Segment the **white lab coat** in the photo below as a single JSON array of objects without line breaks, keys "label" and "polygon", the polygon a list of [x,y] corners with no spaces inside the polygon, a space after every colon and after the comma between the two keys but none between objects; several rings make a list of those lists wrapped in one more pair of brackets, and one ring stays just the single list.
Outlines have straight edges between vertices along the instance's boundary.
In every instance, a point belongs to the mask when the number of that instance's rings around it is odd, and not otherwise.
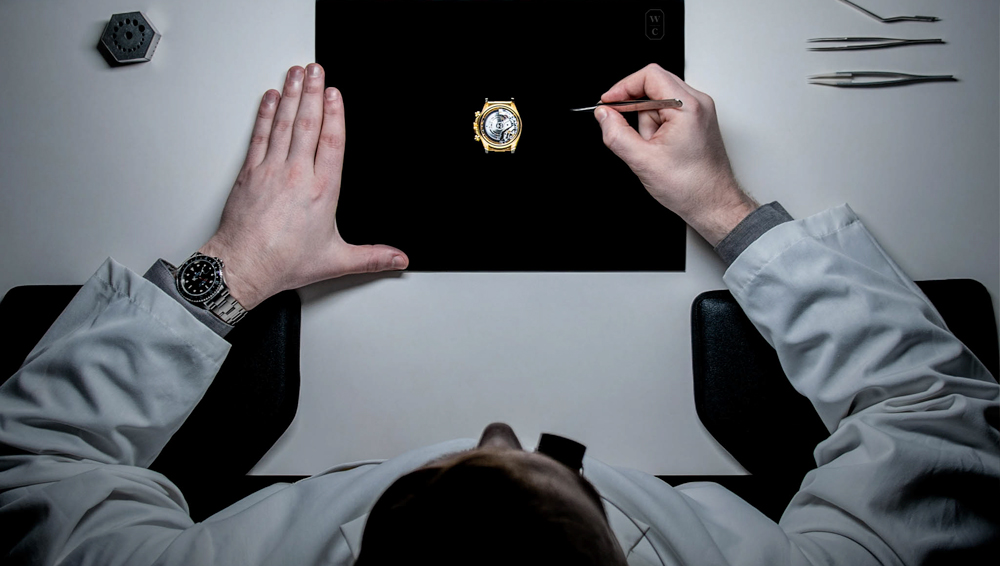
[{"label": "white lab coat", "polygon": [[[815,451],[818,468],[810,472],[778,524],[722,487],[704,482],[673,488],[651,475],[584,459],[585,474],[602,495],[614,529],[631,564],[918,564],[943,551],[973,547],[997,538],[996,510],[1000,472],[997,423],[999,388],[981,364],[948,330],[933,306],[887,256],[847,206],[775,227],[749,246],[727,271],[723,278],[755,325],[775,348],[795,388],[809,398],[832,433]],[[166,477],[146,469],[202,396],[228,353],[228,344],[153,284],[109,259],[91,278],[29,356],[21,370],[0,389],[0,441],[15,450],[0,459],[0,550],[4,564],[352,564],[358,552],[367,513],[383,490],[398,477],[443,454],[473,447],[475,440],[459,440],[410,452],[387,461],[343,466],[300,482],[270,486],[196,525],[189,517],[183,496]]]}]

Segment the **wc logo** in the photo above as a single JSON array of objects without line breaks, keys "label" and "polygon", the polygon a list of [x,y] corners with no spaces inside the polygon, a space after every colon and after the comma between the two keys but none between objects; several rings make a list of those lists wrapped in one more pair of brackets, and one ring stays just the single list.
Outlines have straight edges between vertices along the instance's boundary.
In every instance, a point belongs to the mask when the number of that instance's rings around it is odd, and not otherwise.
[{"label": "wc logo", "polygon": [[648,39],[653,40],[659,40],[663,38],[664,32],[665,20],[663,11],[659,9],[649,9],[645,14],[645,34]]}]

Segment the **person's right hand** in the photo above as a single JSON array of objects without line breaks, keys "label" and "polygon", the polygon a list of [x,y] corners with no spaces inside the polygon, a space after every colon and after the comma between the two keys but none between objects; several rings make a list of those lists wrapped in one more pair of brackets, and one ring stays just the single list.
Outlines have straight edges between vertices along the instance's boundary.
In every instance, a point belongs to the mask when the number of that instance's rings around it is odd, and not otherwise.
[{"label": "person's right hand", "polygon": [[604,143],[632,169],[652,196],[660,203],[680,216],[714,246],[759,205],[740,188],[733,174],[723,143],[712,98],[692,88],[676,76],[655,64],[651,64],[618,82],[601,97],[601,102],[613,102],[647,97],[651,99],[681,99],[683,107],[640,112],[638,132],[629,125],[621,114],[608,107],[599,107],[594,112],[603,132]]}]

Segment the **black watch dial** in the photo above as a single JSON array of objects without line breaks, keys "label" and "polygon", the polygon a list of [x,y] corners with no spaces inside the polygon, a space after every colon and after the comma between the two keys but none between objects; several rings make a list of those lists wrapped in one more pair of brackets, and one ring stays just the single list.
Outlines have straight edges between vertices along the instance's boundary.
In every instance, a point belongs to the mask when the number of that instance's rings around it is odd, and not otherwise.
[{"label": "black watch dial", "polygon": [[177,277],[177,284],[179,292],[189,301],[199,303],[207,301],[217,295],[221,287],[221,266],[215,258],[205,257],[200,257],[190,260],[180,267]]}]

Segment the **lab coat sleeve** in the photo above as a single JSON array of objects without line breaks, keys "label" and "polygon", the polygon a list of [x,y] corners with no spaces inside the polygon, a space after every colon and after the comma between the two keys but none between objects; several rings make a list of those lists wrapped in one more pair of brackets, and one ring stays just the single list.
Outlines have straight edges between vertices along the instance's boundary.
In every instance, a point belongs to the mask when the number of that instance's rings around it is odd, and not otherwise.
[{"label": "lab coat sleeve", "polygon": [[1000,436],[997,429],[1000,388],[978,359],[952,334],[927,298],[885,253],[851,209],[845,205],[803,220],[787,223],[769,231],[744,251],[723,277],[739,303],[766,340],[775,348],[783,369],[795,389],[810,400],[832,435],[813,452],[818,467],[807,475],[778,524],[789,539],[768,530],[775,538],[769,546],[762,539],[746,540],[740,521],[752,512],[728,513],[710,497],[700,498],[717,540],[727,540],[724,549],[731,563],[743,563],[760,548],[792,549],[812,563],[891,564],[959,563],[997,545],[1000,490]]},{"label": "lab coat sleeve", "polygon": [[164,476],[146,469],[201,399],[228,353],[229,345],[156,286],[109,258],[83,287],[29,355],[21,369],[0,388],[0,521],[0,556],[5,564],[48,564],[83,561],[105,564],[152,562],[192,522],[182,495]]}]

